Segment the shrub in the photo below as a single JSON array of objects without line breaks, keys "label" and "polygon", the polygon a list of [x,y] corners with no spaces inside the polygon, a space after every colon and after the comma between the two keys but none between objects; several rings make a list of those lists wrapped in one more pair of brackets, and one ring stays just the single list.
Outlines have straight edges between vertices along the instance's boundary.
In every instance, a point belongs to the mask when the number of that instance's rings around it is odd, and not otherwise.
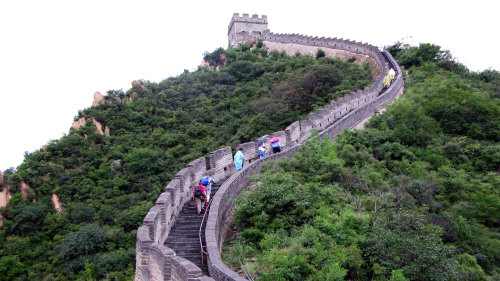
[{"label": "shrub", "polygon": [[143,219],[153,205],[153,203],[147,202],[143,202],[139,205],[133,206],[119,213],[115,219],[115,223],[124,228],[126,232],[136,229],[141,225]]},{"label": "shrub", "polygon": [[19,277],[23,276],[26,270],[26,265],[20,262],[19,258],[16,256],[4,256],[0,258],[0,280],[3,281],[15,280]]},{"label": "shrub", "polygon": [[95,214],[95,209],[83,203],[80,203],[80,202],[73,205],[70,210],[70,217],[72,221],[76,224],[83,223],[85,222],[88,223],[92,222],[93,219]]},{"label": "shrub", "polygon": [[13,223],[11,227],[12,232],[19,235],[27,236],[35,234],[40,231],[43,225],[48,212],[48,208],[43,204],[39,202],[27,205],[18,205],[16,208],[16,214],[13,219]]},{"label": "shrub", "polygon": [[95,224],[85,225],[81,227],[76,231],[71,233],[65,237],[62,243],[60,251],[61,258],[67,262],[68,269],[75,271],[83,269],[85,264],[85,260],[106,249],[106,235],[105,231]]},{"label": "shrub", "polygon": [[322,49],[318,49],[316,53],[316,59],[322,58],[325,57],[325,53]]}]

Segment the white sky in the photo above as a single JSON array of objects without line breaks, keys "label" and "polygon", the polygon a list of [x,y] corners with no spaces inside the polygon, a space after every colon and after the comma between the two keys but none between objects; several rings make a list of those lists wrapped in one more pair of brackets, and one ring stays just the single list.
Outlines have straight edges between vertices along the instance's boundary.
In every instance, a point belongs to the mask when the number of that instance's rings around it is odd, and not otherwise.
[{"label": "white sky", "polygon": [[25,151],[33,152],[51,140],[59,138],[68,131],[79,110],[90,106],[95,90],[105,94],[108,89],[128,89],[132,80],[144,79],[156,82],[181,73],[184,69],[195,70],[201,61],[204,52],[227,46],[227,27],[234,12],[267,15],[271,32],[278,33],[297,33],[314,36],[336,37],[365,42],[378,46],[389,45],[404,38],[413,43],[425,42],[437,44],[448,50],[471,70],[478,71],[490,68],[500,70],[500,59],[498,55],[499,37],[495,34],[500,26],[497,1],[341,1],[263,1],[259,0],[243,1],[154,1],[117,1],[105,0],[69,1],[1,0],[0,8],[0,170],[16,167],[22,162]]}]

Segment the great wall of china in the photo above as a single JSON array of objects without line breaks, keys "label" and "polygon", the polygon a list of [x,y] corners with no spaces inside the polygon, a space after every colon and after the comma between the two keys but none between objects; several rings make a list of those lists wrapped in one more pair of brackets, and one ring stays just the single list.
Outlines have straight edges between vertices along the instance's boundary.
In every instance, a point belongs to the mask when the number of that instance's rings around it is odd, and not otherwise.
[{"label": "great wall of china", "polygon": [[[292,55],[297,51],[305,54],[315,54],[318,48],[324,50],[327,56],[335,56],[345,58],[351,57],[372,59],[376,65],[379,74],[370,86],[347,95],[310,114],[308,119],[296,121],[283,130],[269,134],[281,138],[284,149],[281,153],[271,155],[265,158],[257,160],[257,141],[239,144],[249,162],[242,171],[235,172],[232,163],[232,149],[227,147],[211,152],[209,156],[210,167],[206,168],[205,157],[194,160],[176,174],[175,178],[167,184],[165,190],[157,200],[155,206],[150,209],[137,233],[135,281],[156,280],[246,280],[228,268],[222,261],[220,252],[232,218],[233,203],[231,199],[241,192],[242,188],[252,183],[248,176],[259,172],[262,162],[271,161],[285,157],[291,157],[311,135],[311,129],[316,128],[321,136],[328,134],[332,140],[336,135],[345,129],[352,128],[382,108],[384,104],[390,103],[403,92],[404,86],[400,68],[389,53],[369,44],[334,38],[322,38],[291,34],[273,34],[267,28],[267,17],[234,14],[228,29],[229,44],[234,46],[241,42],[260,38],[266,46],[272,50],[283,50]],[[191,262],[176,255],[174,251],[164,245],[184,204],[192,199],[192,188],[202,176],[209,174],[218,181],[225,180],[214,197],[210,208],[205,231],[209,277],[202,274],[202,270]],[[396,69],[397,75],[392,85],[382,93],[382,78],[392,66]]]}]

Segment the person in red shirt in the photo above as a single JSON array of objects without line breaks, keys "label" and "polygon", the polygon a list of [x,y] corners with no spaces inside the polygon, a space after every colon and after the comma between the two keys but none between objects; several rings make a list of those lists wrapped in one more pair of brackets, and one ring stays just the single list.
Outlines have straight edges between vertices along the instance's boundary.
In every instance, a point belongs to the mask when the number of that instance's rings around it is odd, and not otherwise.
[{"label": "person in red shirt", "polygon": [[196,203],[197,210],[197,214],[200,214],[201,212],[202,202],[205,202],[206,196],[206,192],[205,187],[201,184],[201,180],[198,185],[193,188],[193,193],[194,199]]}]

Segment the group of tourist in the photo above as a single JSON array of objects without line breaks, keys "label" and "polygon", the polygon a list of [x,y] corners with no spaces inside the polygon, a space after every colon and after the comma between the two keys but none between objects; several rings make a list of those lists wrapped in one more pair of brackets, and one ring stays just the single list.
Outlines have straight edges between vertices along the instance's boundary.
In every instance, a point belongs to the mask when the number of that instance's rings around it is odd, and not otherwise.
[{"label": "group of tourist", "polygon": [[[211,177],[207,176],[203,176],[200,180],[198,184],[193,189],[193,198],[196,204],[197,214],[201,214],[202,210],[206,209],[210,198],[212,188],[212,184],[216,184],[216,180]],[[244,161],[248,161],[248,159],[244,157],[243,148],[239,148],[239,149],[234,156],[234,163],[236,171],[242,170]],[[282,147],[279,142],[280,138],[276,137],[269,139],[268,144],[269,142],[273,153],[278,153],[282,151]],[[259,147],[257,155],[259,159],[263,158],[267,156],[267,151],[266,142],[262,142]]]},{"label": "group of tourist", "polygon": [[205,177],[202,177],[198,184],[193,189],[193,198],[195,201],[197,210],[197,214],[201,214],[202,209],[206,209],[207,206],[210,199],[211,192],[212,188],[212,184],[216,184],[216,180],[211,177],[207,176],[203,176]]},{"label": "group of tourist", "polygon": [[[243,147],[242,149],[241,146],[234,156],[234,163],[236,171],[242,170],[244,161],[248,161],[249,160],[244,157],[243,151]],[[273,154],[281,152],[282,148],[282,147],[279,141],[281,139],[277,137],[272,137],[274,138],[269,139],[268,143],[270,143],[270,146],[272,150]],[[266,142],[262,142],[259,146],[257,155],[258,159],[259,159],[263,158],[267,156],[267,151]]]}]

